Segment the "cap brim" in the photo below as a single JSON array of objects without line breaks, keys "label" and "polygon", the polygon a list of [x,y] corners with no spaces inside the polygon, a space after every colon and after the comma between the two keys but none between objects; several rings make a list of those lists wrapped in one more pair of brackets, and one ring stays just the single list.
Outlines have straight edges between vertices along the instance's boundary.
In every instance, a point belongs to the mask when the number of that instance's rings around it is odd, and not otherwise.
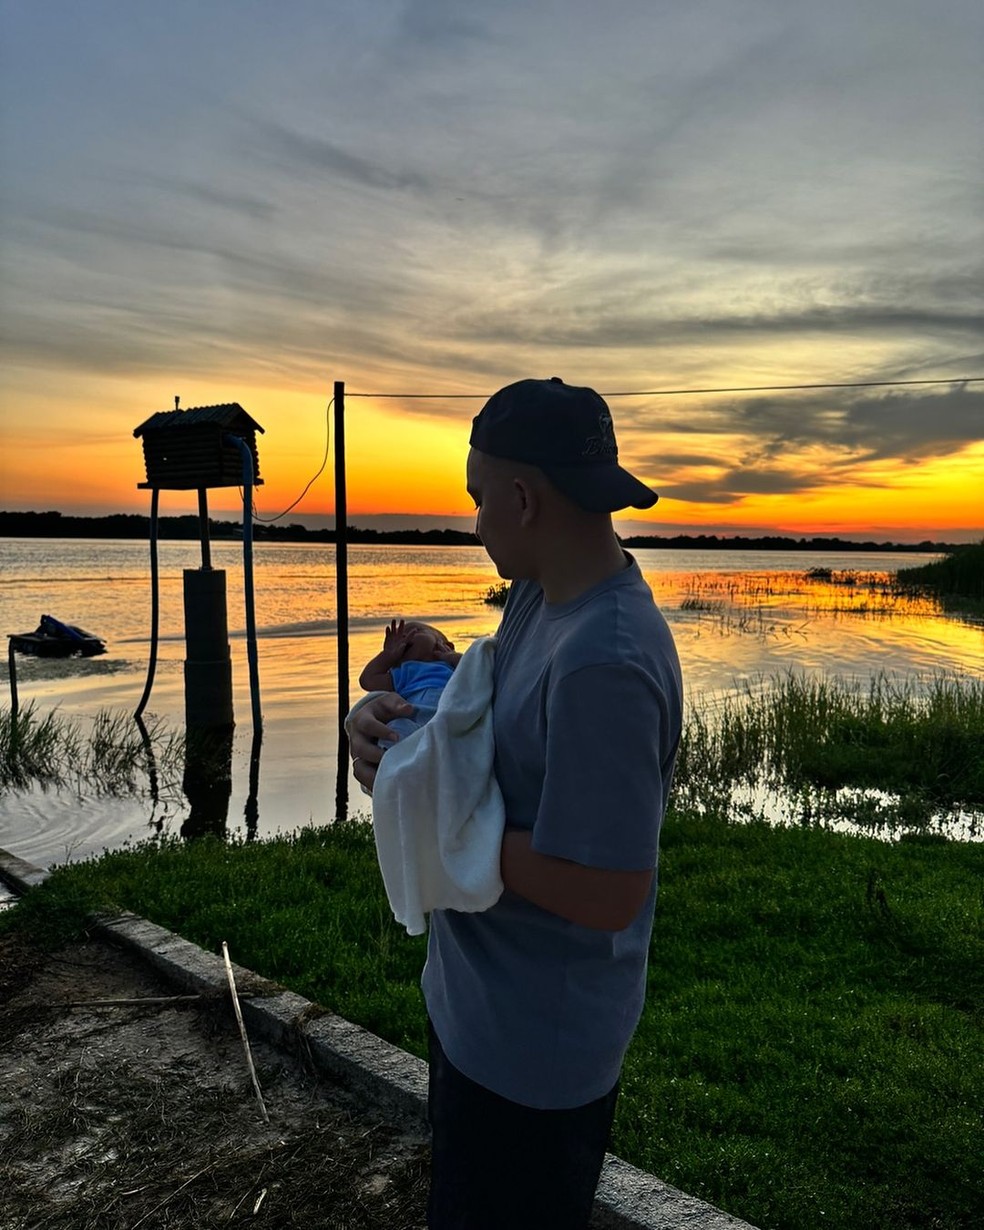
[{"label": "cap brim", "polygon": [[587,511],[602,513],[613,512],[629,507],[644,509],[652,507],[658,500],[659,495],[618,465],[578,465],[570,466],[540,467],[553,484],[573,502]]}]

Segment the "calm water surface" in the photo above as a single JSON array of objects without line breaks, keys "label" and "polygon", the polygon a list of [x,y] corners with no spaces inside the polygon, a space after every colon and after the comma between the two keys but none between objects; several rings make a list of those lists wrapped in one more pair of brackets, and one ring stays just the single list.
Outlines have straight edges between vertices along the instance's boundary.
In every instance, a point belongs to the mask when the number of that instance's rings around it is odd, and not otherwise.
[{"label": "calm water surface", "polygon": [[[865,680],[879,673],[919,680],[941,670],[980,675],[984,669],[984,626],[944,616],[930,601],[893,606],[878,587],[878,577],[933,557],[916,555],[638,550],[635,554],[675,634],[691,699],[707,700],[789,670]],[[212,543],[212,566],[226,569],[237,725],[232,750],[232,784],[224,831],[266,834],[330,820],[335,810],[338,691],[333,547],[308,544],[256,544],[254,574],[263,732],[255,807],[250,806],[251,713],[244,627],[242,545]],[[148,546],[132,541],[0,539],[0,629],[6,633],[32,631],[43,611],[105,638],[109,652],[99,659],[56,661],[17,657],[20,702],[90,722],[101,709],[133,712],[143,691],[150,648],[151,594]],[[413,615],[442,626],[460,648],[495,629],[500,613],[482,600],[498,577],[481,548],[351,547],[349,553],[351,698],[360,696],[357,679],[362,664],[378,650],[383,624],[394,615]],[[119,800],[34,791],[0,796],[0,846],[44,865],[141,838],[162,824],[177,831],[187,822],[190,806],[180,792],[157,798]],[[183,719],[184,626],[181,572],[201,565],[198,543],[160,543],[160,638],[156,677],[147,712],[180,729]],[[808,569],[834,569],[833,585],[806,579]],[[352,781],[353,810],[361,810],[362,798]]]}]

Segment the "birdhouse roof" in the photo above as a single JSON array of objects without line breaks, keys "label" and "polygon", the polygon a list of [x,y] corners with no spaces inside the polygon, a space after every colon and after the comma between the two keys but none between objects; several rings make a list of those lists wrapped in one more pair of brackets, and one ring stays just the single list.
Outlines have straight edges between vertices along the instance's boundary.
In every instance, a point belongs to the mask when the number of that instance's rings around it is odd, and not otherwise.
[{"label": "birdhouse roof", "polygon": [[264,429],[236,402],[217,405],[164,411],[153,414],[133,431],[134,437],[139,437],[148,431],[170,430],[176,428],[215,424],[220,427],[235,428],[245,427],[263,433]]}]

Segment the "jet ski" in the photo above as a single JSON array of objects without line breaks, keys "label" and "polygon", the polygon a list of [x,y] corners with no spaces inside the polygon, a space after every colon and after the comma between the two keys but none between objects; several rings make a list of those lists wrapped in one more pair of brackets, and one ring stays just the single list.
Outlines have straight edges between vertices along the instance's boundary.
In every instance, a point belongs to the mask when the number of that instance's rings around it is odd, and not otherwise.
[{"label": "jet ski", "polygon": [[106,652],[105,641],[75,625],[66,624],[47,614],[42,614],[38,627],[33,633],[9,634],[10,647],[16,652],[43,657],[95,656]]}]

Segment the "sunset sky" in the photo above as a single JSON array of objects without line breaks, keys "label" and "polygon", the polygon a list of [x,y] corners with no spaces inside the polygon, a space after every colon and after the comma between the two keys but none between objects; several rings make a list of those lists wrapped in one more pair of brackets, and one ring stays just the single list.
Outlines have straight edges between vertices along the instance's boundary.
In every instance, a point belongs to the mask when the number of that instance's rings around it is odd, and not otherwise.
[{"label": "sunset sky", "polygon": [[[892,540],[966,540],[984,537],[984,382],[984,186],[982,182],[984,7],[974,0],[480,0],[178,0],[159,5],[122,0],[0,0],[0,239],[3,370],[0,380],[0,508],[80,512],[147,511],[141,450],[131,431],[156,410],[237,401],[261,424],[259,512],[272,517],[290,505],[321,464],[332,382],[346,381],[350,520],[372,525],[377,514],[471,520],[462,478],[470,420],[492,390],[521,377],[558,375],[611,396],[622,460],[662,493],[659,505],[625,526],[655,532],[830,534]],[[938,379],[934,385],[658,396],[657,390]],[[330,465],[287,521],[321,518],[334,509]],[[210,492],[212,513],[236,515],[236,489]],[[166,492],[162,512],[189,512],[195,497]],[[443,394],[447,399],[357,397],[357,393]]]}]

